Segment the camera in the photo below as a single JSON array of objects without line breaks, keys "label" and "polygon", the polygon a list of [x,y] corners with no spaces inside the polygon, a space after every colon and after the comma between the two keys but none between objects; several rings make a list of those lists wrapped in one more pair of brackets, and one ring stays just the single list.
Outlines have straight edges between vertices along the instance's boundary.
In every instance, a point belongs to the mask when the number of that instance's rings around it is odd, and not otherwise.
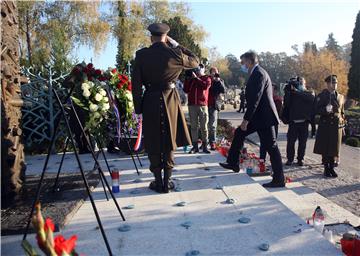
[{"label": "camera", "polygon": [[214,77],[219,78],[220,76],[217,72],[214,76]]},{"label": "camera", "polygon": [[186,70],[185,73],[185,77],[188,78],[192,78],[192,75],[194,71],[196,74],[196,69],[188,69],[190,70]]},{"label": "camera", "polygon": [[298,77],[295,77],[291,78],[287,81],[286,82],[284,89],[285,91],[289,91],[293,88],[298,89],[300,84],[300,78]]}]

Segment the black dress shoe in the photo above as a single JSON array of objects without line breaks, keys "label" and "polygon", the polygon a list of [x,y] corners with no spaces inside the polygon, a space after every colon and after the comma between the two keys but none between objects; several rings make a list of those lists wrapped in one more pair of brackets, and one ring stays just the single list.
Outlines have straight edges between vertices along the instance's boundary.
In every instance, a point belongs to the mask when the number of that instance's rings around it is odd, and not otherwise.
[{"label": "black dress shoe", "polygon": [[298,160],[297,165],[299,166],[303,166],[304,165],[302,160]]},{"label": "black dress shoe", "polygon": [[263,184],[262,186],[266,188],[274,188],[285,187],[285,182],[279,182],[271,181],[271,182]]},{"label": "black dress shoe", "polygon": [[230,164],[226,162],[224,163],[219,163],[220,166],[226,169],[229,169],[234,171],[235,172],[239,172],[240,170],[239,166],[235,166]]},{"label": "black dress shoe", "polygon": [[329,169],[329,174],[330,172],[331,177],[335,178],[339,177],[338,176],[334,169]]},{"label": "black dress shoe", "polygon": [[287,166],[291,166],[292,165],[292,161],[288,161],[284,164]]}]

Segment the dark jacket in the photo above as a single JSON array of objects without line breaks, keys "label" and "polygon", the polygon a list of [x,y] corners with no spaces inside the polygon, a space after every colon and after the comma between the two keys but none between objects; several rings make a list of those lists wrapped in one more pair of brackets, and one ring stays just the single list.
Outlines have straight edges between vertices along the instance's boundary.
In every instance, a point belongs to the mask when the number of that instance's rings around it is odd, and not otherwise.
[{"label": "dark jacket", "polygon": [[[174,150],[178,147],[191,144],[191,142],[184,115],[181,109],[179,95],[176,88],[170,89],[166,88],[169,82],[175,82],[184,68],[190,69],[199,66],[198,59],[188,50],[180,46],[176,48],[171,48],[166,43],[155,43],[148,48],[140,49],[136,54],[134,69],[132,75],[132,91],[135,109],[137,114],[143,113],[143,125],[144,143],[146,151],[151,154],[157,154]],[[161,126],[161,115],[166,115],[169,129],[167,129],[163,136],[161,131],[167,126]],[[160,108],[160,101],[164,101],[165,110]],[[146,89],[144,93],[142,87],[144,85]]]},{"label": "dark jacket", "polygon": [[220,95],[221,94],[225,93],[225,87],[224,82],[221,78],[220,81],[212,80],[212,84],[209,90],[209,96],[208,103],[208,107],[214,108],[219,111],[220,111],[221,106]]},{"label": "dark jacket", "polygon": [[188,94],[188,105],[206,106],[208,105],[209,89],[211,85],[211,79],[210,77],[205,75],[198,78],[193,78],[185,80],[184,87],[184,92]]},{"label": "dark jacket", "polygon": [[[344,105],[345,100],[344,96],[336,92],[330,95],[330,93],[326,88],[317,96],[316,101],[316,112],[320,117],[314,148],[314,153],[319,154],[326,156],[339,156],[339,152],[341,144],[345,122]],[[326,106],[330,103],[333,107],[333,112],[329,114],[326,110]]]},{"label": "dark jacket", "polygon": [[266,128],[275,125],[279,124],[279,119],[275,104],[273,100],[273,93],[271,80],[267,72],[261,67],[257,66],[253,71],[248,80],[246,84],[245,97],[246,97],[247,107],[244,117],[245,120],[248,120],[251,125],[256,129]]},{"label": "dark jacket", "polygon": [[284,107],[282,116],[282,120],[285,124],[293,122],[295,120],[304,120],[310,122],[313,120],[313,108],[315,96],[313,92],[309,91],[304,91],[290,90],[285,92],[284,101]]}]

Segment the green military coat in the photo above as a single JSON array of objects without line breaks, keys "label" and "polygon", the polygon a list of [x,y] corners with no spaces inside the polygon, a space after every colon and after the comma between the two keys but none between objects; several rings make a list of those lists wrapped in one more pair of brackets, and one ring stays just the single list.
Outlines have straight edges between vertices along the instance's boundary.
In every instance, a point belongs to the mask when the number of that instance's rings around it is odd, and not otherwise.
[{"label": "green military coat", "polygon": [[[316,114],[320,115],[319,124],[316,136],[316,139],[314,147],[314,153],[319,154],[326,156],[339,156],[340,147],[341,145],[345,122],[344,113],[344,106],[345,100],[344,96],[336,92],[331,94],[329,90],[325,89],[317,96],[316,101]],[[330,102],[333,107],[333,112],[329,114],[326,110],[326,107],[329,103]]]},{"label": "green military coat", "polygon": [[[167,88],[169,83],[176,81],[183,69],[189,69],[197,67],[199,64],[197,57],[193,55],[190,51],[181,46],[175,48],[169,47],[166,43],[158,42],[148,48],[144,48],[136,52],[135,64],[132,76],[132,91],[135,109],[136,114],[143,114],[143,124],[144,144],[146,152],[150,154],[158,154],[174,150],[178,147],[189,145],[191,142],[185,118],[181,109],[179,93],[176,88],[171,89]],[[143,89],[144,85],[145,91]]]}]

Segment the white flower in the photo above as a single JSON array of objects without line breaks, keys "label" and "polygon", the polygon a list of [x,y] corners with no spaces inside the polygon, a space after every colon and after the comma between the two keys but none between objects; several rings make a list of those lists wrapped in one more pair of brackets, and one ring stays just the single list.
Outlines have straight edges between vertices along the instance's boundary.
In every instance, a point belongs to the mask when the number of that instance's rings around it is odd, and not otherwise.
[{"label": "white flower", "polygon": [[107,94],[105,90],[104,89],[100,89],[100,92],[99,92],[102,96],[106,96]]},{"label": "white flower", "polygon": [[89,90],[88,89],[84,89],[83,91],[83,95],[85,98],[89,98],[89,97],[91,94]]},{"label": "white flower", "polygon": [[109,101],[108,97],[105,97],[103,98],[104,102],[109,102]]},{"label": "white flower", "polygon": [[104,110],[109,110],[110,109],[110,105],[107,103],[103,105],[102,108]]},{"label": "white flower", "polygon": [[95,112],[93,116],[95,119],[102,117],[101,116],[99,112]]},{"label": "white flower", "polygon": [[88,84],[91,89],[94,85],[95,84],[91,81],[88,81]]},{"label": "white flower", "polygon": [[106,86],[106,82],[102,81],[99,83],[103,86]]},{"label": "white flower", "polygon": [[89,107],[90,111],[93,112],[97,111],[98,109],[98,105],[91,103]]},{"label": "white flower", "polygon": [[83,91],[85,90],[89,90],[90,87],[88,83],[84,82],[85,83],[82,83],[81,87]]},{"label": "white flower", "polygon": [[95,96],[95,100],[99,102],[103,99],[103,96],[99,93],[98,92]]},{"label": "white flower", "polygon": [[132,93],[128,91],[127,91],[125,95],[129,101],[133,101]]}]

